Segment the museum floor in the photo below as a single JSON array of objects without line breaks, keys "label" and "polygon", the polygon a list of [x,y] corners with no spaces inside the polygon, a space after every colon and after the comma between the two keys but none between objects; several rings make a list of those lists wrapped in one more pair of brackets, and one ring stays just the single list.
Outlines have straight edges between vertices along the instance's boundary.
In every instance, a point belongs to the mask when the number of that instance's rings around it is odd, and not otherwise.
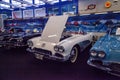
[{"label": "museum floor", "polygon": [[32,54],[29,53],[24,50],[26,49],[14,49],[6,51],[7,50],[0,50],[0,80],[120,80],[120,77],[113,76],[101,70],[99,70],[88,65],[87,64],[86,62],[89,56],[88,55],[89,48],[88,46],[87,50],[82,53],[78,59],[76,64],[64,63],[55,61],[45,60],[43,61],[35,59]]}]

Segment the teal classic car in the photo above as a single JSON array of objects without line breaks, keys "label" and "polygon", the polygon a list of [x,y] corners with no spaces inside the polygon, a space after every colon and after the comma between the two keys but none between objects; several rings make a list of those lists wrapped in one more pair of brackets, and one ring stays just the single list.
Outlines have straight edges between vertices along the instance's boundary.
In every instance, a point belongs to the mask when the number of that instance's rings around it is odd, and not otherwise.
[{"label": "teal classic car", "polygon": [[108,33],[104,36],[99,39],[93,46],[90,51],[90,58],[89,58],[87,63],[92,66],[106,71],[109,73],[110,73],[114,75],[120,76],[120,30],[119,25],[116,26],[108,29]]}]

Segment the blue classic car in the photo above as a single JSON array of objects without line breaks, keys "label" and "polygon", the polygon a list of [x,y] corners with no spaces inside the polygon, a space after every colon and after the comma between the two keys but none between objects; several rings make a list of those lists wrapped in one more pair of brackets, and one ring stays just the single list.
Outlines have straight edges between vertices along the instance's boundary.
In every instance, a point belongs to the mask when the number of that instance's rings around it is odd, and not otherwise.
[{"label": "blue classic car", "polygon": [[[108,33],[104,36],[99,39],[93,46],[90,51],[90,58],[89,58],[87,63],[92,66],[106,71],[114,75],[120,76],[120,29],[119,27],[120,25],[116,25],[118,26],[112,26],[112,29],[110,26],[108,29]],[[108,25],[107,22],[106,25]],[[111,25],[114,23],[110,24]]]}]

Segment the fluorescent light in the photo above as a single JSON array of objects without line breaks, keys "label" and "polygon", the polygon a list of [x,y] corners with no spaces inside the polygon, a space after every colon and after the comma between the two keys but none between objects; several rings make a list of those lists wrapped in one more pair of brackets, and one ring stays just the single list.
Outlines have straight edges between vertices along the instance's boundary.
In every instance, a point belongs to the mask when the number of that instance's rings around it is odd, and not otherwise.
[{"label": "fluorescent light", "polygon": [[7,7],[5,8],[10,8],[10,6],[9,5],[1,4],[0,5],[0,6]]},{"label": "fluorescent light", "polygon": [[22,0],[28,2],[32,4],[33,2],[33,0]]},{"label": "fluorescent light", "polygon": [[1,1],[8,2],[8,4],[10,0],[3,0]]},{"label": "fluorescent light", "polygon": [[35,0],[35,4],[44,5],[45,3],[44,2],[39,0]]}]

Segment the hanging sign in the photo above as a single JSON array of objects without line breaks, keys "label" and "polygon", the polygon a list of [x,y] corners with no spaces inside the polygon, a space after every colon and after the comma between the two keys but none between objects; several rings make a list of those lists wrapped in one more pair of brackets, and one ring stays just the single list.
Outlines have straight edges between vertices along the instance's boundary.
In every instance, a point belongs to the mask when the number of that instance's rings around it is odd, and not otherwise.
[{"label": "hanging sign", "polygon": [[46,8],[38,8],[40,9],[35,9],[35,17],[42,17],[46,16]]},{"label": "hanging sign", "polygon": [[20,11],[12,11],[12,18],[15,19],[22,18],[22,12]]},{"label": "hanging sign", "polygon": [[30,10],[24,10],[23,13],[23,18],[32,18],[33,16],[33,10],[32,9]]}]

